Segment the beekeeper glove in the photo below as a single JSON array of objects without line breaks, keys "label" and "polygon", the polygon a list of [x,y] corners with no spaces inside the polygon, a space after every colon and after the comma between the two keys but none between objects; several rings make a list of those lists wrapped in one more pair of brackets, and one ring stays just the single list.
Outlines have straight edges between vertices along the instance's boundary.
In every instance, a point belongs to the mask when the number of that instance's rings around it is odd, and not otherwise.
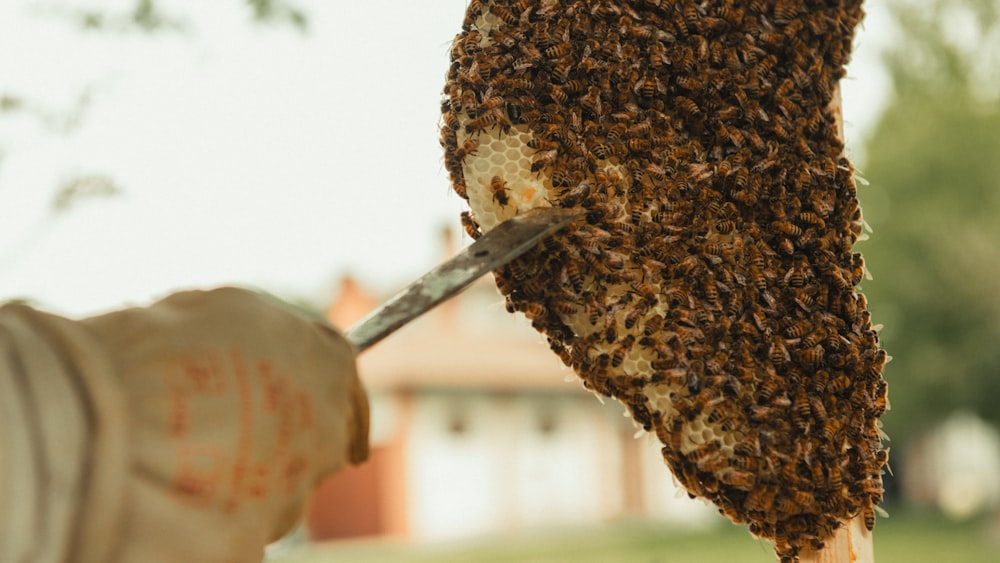
[{"label": "beekeeper glove", "polygon": [[[300,517],[307,494],[323,478],[348,463],[359,463],[367,457],[368,402],[357,378],[352,348],[335,329],[300,317],[251,292],[234,288],[176,293],[147,308],[123,310],[75,322],[32,311],[26,316],[75,378],[89,391],[92,378],[105,388],[111,378],[121,416],[125,428],[97,428],[119,437],[124,455],[91,456],[88,478],[99,482],[103,474],[121,475],[117,488],[103,485],[113,505],[105,505],[101,497],[88,493],[76,511],[70,548],[92,559],[69,557],[71,561],[216,562],[260,561],[264,546],[287,532]],[[110,509],[116,514],[98,517],[95,529],[89,517]],[[33,379],[46,374],[27,373]]]}]

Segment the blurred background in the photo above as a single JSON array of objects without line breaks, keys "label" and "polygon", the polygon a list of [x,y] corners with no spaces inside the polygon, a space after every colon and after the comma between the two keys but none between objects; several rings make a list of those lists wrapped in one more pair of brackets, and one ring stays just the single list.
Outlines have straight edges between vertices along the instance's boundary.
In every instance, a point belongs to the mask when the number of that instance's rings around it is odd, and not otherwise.
[{"label": "blurred background", "polygon": [[[469,242],[456,233],[461,200],[450,191],[438,142],[439,106],[451,39],[460,28],[466,0],[329,2],[317,0],[8,0],[0,3],[0,299],[23,300],[62,314],[84,315],[148,301],[177,289],[230,283],[256,287],[346,327],[404,285]],[[892,408],[884,417],[891,448],[885,507],[892,517],[878,519],[875,552],[884,561],[1000,561],[1000,74],[1000,5],[994,0],[870,0],[843,88],[848,154],[859,170],[859,192],[871,237],[858,245],[874,278],[862,285],[891,361],[886,370]],[[600,402],[584,390],[521,317],[508,315],[489,279],[361,357],[361,372],[373,395],[372,462],[332,478],[314,496],[303,528],[269,554],[274,561],[771,561],[772,549],[675,489],[654,441],[636,434],[620,405]]]}]

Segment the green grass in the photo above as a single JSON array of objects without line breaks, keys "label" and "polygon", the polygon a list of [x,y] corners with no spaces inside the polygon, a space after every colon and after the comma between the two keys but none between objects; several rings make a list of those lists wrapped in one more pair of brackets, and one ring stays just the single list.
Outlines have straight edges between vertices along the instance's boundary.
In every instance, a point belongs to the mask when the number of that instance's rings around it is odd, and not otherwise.
[{"label": "green grass", "polygon": [[[705,532],[672,532],[648,523],[629,523],[589,529],[553,531],[426,546],[381,542],[343,542],[303,547],[295,552],[268,560],[275,563],[401,562],[408,563],[559,563],[596,563],[613,562],[636,563],[773,563],[776,559],[769,544],[750,537],[745,528],[726,524]],[[876,560],[880,563],[951,563],[1000,563],[1000,538],[987,534],[987,521],[955,523],[933,514],[901,513],[878,521],[874,535]]]},{"label": "green grass", "polygon": [[878,519],[873,537],[876,561],[890,563],[903,562],[978,563],[1000,563],[1000,531],[995,528],[991,532],[989,519],[980,519],[960,523],[951,521],[935,513],[896,513],[890,509],[890,519]]}]

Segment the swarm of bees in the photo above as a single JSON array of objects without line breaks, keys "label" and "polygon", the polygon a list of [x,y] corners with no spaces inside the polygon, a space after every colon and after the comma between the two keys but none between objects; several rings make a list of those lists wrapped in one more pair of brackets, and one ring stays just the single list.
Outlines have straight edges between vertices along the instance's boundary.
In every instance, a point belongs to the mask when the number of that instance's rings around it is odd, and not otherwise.
[{"label": "swarm of bees", "polygon": [[462,223],[473,238],[519,212],[544,205],[580,209],[586,216],[494,275],[510,311],[520,311],[547,337],[553,351],[579,374],[588,389],[622,401],[637,424],[659,436],[667,465],[691,495],[712,500],[723,514],[773,542],[782,560],[795,560],[802,549],[819,549],[841,523],[860,515],[870,530],[882,492],[881,470],[887,461],[878,418],[888,406],[882,369],[886,360],[858,286],[867,270],[852,246],[864,231],[853,176],[838,130],[836,89],[850,55],[854,29],[862,17],[861,1],[749,0],[519,0],[472,0],[454,45],[444,95],[441,140],[455,191],[470,203]]}]

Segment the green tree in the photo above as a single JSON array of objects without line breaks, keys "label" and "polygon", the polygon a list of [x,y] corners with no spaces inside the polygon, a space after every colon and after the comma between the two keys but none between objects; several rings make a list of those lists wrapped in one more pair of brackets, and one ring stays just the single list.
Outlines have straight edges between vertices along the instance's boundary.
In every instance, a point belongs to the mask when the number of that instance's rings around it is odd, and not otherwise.
[{"label": "green tree", "polygon": [[874,279],[864,284],[875,322],[884,323],[883,345],[895,360],[886,367],[892,410],[886,416],[887,431],[897,442],[956,408],[967,407],[995,422],[1000,421],[1000,170],[1000,108],[996,62],[1000,60],[1000,28],[995,0],[922,0],[918,3],[897,1],[890,4],[902,35],[885,57],[895,93],[866,145],[867,160],[861,166],[872,186],[859,190],[864,212],[874,231],[871,241],[860,245]]},{"label": "green tree", "polygon": [[[67,16],[84,29],[115,31],[139,30],[145,33],[164,30],[185,30],[185,17],[172,14],[160,7],[160,3],[155,0],[135,0],[132,8],[124,11],[111,11],[85,8],[69,10],[59,15]],[[287,23],[303,31],[307,28],[308,19],[305,13],[285,0],[243,0],[258,23]]]}]

